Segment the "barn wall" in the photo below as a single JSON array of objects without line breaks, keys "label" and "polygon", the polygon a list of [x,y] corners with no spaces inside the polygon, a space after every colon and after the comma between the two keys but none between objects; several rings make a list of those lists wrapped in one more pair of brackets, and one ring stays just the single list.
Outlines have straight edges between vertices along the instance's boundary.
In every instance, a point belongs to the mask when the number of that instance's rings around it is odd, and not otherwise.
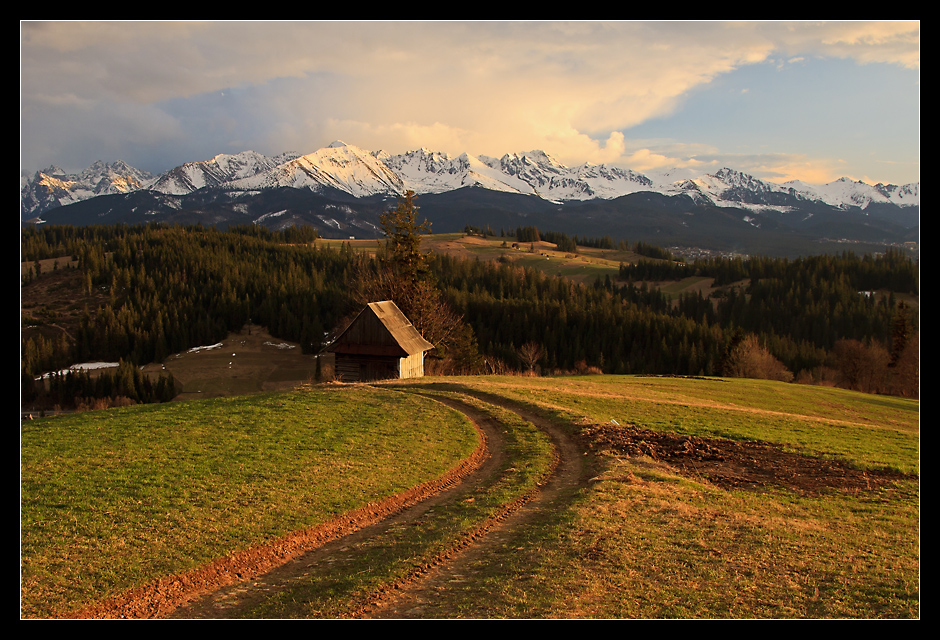
[{"label": "barn wall", "polygon": [[335,373],[338,379],[344,382],[352,382],[399,378],[399,358],[364,355],[344,354],[336,353]]},{"label": "barn wall", "polygon": [[394,378],[409,378],[424,376],[424,352],[433,346],[419,335],[392,301],[377,303],[370,303],[328,349],[336,355],[335,374],[337,379],[344,381],[363,381]]},{"label": "barn wall", "polygon": [[424,352],[400,359],[400,377],[403,379],[407,378],[422,377],[424,374]]}]

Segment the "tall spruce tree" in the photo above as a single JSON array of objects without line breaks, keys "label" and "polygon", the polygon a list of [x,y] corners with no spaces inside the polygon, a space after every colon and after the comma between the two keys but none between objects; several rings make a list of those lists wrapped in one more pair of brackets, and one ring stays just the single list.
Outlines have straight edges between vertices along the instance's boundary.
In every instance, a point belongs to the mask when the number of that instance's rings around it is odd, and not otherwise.
[{"label": "tall spruce tree", "polygon": [[479,367],[479,354],[475,336],[470,328],[444,299],[431,272],[429,258],[421,249],[421,236],[430,232],[431,224],[426,220],[418,221],[415,192],[409,190],[399,198],[397,207],[380,215],[380,223],[386,237],[385,246],[372,262],[362,258],[357,263],[357,285],[354,290],[355,301],[360,307],[367,303],[386,299],[394,301],[416,329],[437,348],[437,356],[444,358],[458,371],[471,371]]},{"label": "tall spruce tree", "polygon": [[426,219],[419,223],[417,219],[418,208],[415,202],[415,193],[409,189],[403,196],[399,197],[397,207],[393,210],[389,210],[380,215],[379,220],[386,237],[385,258],[389,263],[385,266],[395,269],[398,273],[414,282],[426,278],[428,274],[427,256],[421,251],[421,235],[430,233],[431,225]]}]

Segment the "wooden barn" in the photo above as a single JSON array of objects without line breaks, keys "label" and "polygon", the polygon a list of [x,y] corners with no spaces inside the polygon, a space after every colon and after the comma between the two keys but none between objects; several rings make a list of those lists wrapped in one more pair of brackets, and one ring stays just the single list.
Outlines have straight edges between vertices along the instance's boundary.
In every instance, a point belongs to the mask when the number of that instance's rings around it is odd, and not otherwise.
[{"label": "wooden barn", "polygon": [[371,302],[358,315],[350,325],[326,350],[335,354],[335,376],[343,382],[366,381],[382,379],[420,377],[424,375],[424,354],[435,347],[422,337],[393,301]]}]

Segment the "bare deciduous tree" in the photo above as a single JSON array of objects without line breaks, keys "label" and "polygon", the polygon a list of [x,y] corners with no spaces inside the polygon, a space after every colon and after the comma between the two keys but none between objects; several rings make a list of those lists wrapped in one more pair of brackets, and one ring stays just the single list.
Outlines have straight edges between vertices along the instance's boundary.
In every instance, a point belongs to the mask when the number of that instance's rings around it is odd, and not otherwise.
[{"label": "bare deciduous tree", "polygon": [[534,369],[537,364],[545,355],[545,350],[541,345],[530,341],[518,348],[517,352],[523,364],[527,367],[530,374],[534,373]]},{"label": "bare deciduous tree", "polygon": [[840,375],[839,386],[850,389],[870,393],[882,392],[886,386],[890,354],[883,345],[873,342],[866,344],[854,339],[842,339],[835,343],[832,353],[833,362]]}]

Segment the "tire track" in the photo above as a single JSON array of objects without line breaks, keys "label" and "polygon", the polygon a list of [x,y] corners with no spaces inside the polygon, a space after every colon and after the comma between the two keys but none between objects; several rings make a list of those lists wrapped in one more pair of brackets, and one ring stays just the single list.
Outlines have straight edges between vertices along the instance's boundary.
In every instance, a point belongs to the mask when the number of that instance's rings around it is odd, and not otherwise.
[{"label": "tire track", "polygon": [[460,392],[510,411],[536,426],[550,437],[555,448],[554,460],[551,471],[542,482],[481,526],[461,545],[439,558],[437,562],[416,572],[406,581],[376,595],[372,604],[357,611],[355,617],[374,618],[449,618],[457,615],[443,604],[450,587],[467,579],[470,567],[496,549],[526,526],[540,510],[559,508],[576,489],[587,484],[582,451],[571,437],[546,419],[531,411],[504,399],[462,388]]},{"label": "tire track", "polygon": [[[186,574],[174,575],[64,617],[95,618],[171,618],[180,619],[260,617],[252,613],[282,592],[328,565],[339,566],[357,553],[357,547],[388,534],[394,528],[416,524],[437,506],[471,498],[473,493],[489,484],[509,464],[500,421],[485,410],[454,397],[420,394],[464,413],[480,433],[480,445],[472,456],[443,477],[376,504],[372,504],[317,527],[292,534],[276,542],[226,557]],[[434,607],[434,597],[443,591],[450,580],[459,579],[468,563],[485,555],[506,537],[523,528],[537,510],[548,506],[568,489],[583,483],[581,453],[570,437],[536,414],[494,396],[473,392],[458,385],[445,390],[509,410],[549,434],[555,446],[554,464],[541,483],[511,501],[444,551],[421,561],[398,580],[349,603],[340,617],[357,618],[452,617],[450,611]],[[306,616],[303,602],[278,617]]]}]

